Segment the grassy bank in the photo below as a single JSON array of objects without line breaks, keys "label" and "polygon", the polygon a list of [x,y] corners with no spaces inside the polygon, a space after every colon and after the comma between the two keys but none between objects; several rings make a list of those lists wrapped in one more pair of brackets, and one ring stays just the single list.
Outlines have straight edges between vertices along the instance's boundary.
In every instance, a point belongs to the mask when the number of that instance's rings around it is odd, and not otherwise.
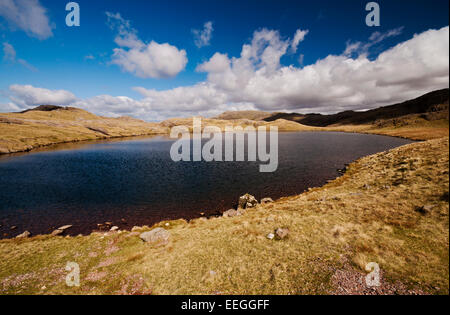
[{"label": "grassy bank", "polygon": [[97,116],[81,109],[71,108],[51,111],[31,111],[24,113],[0,113],[0,154],[28,151],[38,148],[55,144],[91,140],[158,134],[166,134],[167,130],[155,123],[149,123],[139,120],[125,117],[119,118],[108,118]]},{"label": "grassy bank", "polygon": [[[70,237],[37,236],[29,239],[0,241],[0,294],[256,294],[342,294],[375,293],[384,294],[449,293],[449,153],[449,137],[408,145],[361,159],[350,165],[346,174],[325,186],[294,197],[283,198],[273,203],[248,210],[241,216],[230,218],[197,219],[189,223],[182,220],[159,223],[170,232],[170,243],[162,247],[155,247],[139,240],[139,233],[152,229],[147,227],[122,232],[94,233],[88,236]],[[370,291],[362,284],[365,265],[370,262],[378,262],[382,272],[382,287]],[[73,288],[65,286],[65,266],[68,261],[77,262],[81,269],[81,287]],[[266,235],[283,226],[291,232],[284,240],[269,240]]]}]

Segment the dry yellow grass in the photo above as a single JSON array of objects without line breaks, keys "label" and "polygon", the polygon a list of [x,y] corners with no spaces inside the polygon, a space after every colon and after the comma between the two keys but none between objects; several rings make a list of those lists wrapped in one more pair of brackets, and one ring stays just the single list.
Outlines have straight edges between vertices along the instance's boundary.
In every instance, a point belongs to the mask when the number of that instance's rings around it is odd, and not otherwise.
[{"label": "dry yellow grass", "polygon": [[156,134],[167,133],[167,129],[162,127],[155,123],[149,123],[139,120],[125,117],[119,118],[110,118],[100,117],[83,110],[71,108],[47,112],[43,111],[31,111],[23,114],[13,113],[0,114],[0,154],[27,151],[41,147],[59,143],[75,142],[88,140]]},{"label": "dry yellow grass", "polygon": [[[280,132],[289,132],[312,131],[320,131],[321,128],[302,125],[295,122],[290,121],[281,119],[271,122],[260,121],[245,119],[236,119],[226,120],[203,118],[200,117],[201,119],[202,128],[208,126],[212,126],[219,127],[223,132],[225,129],[225,127],[236,127],[238,126],[243,128],[250,127],[256,128],[260,127],[264,127],[268,128],[271,126],[276,126]],[[167,120],[160,123],[160,125],[164,127],[171,128],[177,126],[188,126],[192,132],[193,118],[173,118]]]},{"label": "dry yellow grass", "polygon": [[[198,219],[189,223],[182,220],[161,223],[157,225],[168,229],[171,235],[169,245],[155,248],[140,241],[137,232],[112,232],[105,234],[94,233],[83,237],[58,237],[40,236],[29,239],[0,241],[0,294],[147,294],[323,294],[335,291],[333,277],[340,269],[362,271],[367,262],[378,262],[388,283],[400,282],[408,288],[416,288],[428,293],[449,294],[449,139],[444,138],[408,145],[361,159],[352,164],[345,175],[324,186],[300,195],[281,199],[271,204],[261,205],[239,217],[225,218]],[[72,289],[64,284],[66,261],[78,262],[81,268],[81,287]],[[290,231],[288,238],[280,241],[266,239],[266,235],[280,227],[287,227]],[[433,206],[428,215],[415,211],[424,204]],[[146,231],[151,228],[143,227],[138,231]]]}]

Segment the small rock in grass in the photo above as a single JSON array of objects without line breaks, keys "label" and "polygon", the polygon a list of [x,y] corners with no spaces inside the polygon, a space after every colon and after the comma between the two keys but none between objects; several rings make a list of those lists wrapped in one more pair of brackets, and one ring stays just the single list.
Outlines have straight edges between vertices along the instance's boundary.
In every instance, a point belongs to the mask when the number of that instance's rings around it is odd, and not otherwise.
[{"label": "small rock in grass", "polygon": [[289,229],[285,228],[278,228],[275,232],[277,239],[280,240],[285,239],[289,234]]},{"label": "small rock in grass", "polygon": [[435,206],[433,205],[425,205],[421,207],[418,207],[416,210],[416,211],[424,215],[429,214]]},{"label": "small rock in grass", "polygon": [[25,232],[15,237],[18,239],[23,238],[27,238],[31,236],[31,233],[29,231],[25,231]]},{"label": "small rock in grass", "polygon": [[140,237],[144,242],[154,244],[160,246],[164,246],[168,244],[170,235],[168,231],[162,228],[156,228],[148,232],[140,233]]},{"label": "small rock in grass", "polygon": [[267,237],[269,240],[273,240],[275,237],[276,236],[272,233],[269,233],[267,236]]},{"label": "small rock in grass", "polygon": [[240,212],[236,210],[232,209],[230,209],[223,213],[223,217],[235,217],[240,215]]},{"label": "small rock in grass", "polygon": [[274,202],[272,198],[264,198],[261,200],[261,204],[267,204],[272,203]]},{"label": "small rock in grass", "polygon": [[114,226],[112,227],[111,227],[110,231],[115,231],[119,230],[119,227],[118,226]]},{"label": "small rock in grass", "polygon": [[64,231],[59,229],[54,230],[51,234],[51,236],[56,236],[60,235],[64,233]]},{"label": "small rock in grass", "polygon": [[72,227],[72,225],[64,225],[66,226],[59,227],[58,230],[60,230],[64,231]]}]

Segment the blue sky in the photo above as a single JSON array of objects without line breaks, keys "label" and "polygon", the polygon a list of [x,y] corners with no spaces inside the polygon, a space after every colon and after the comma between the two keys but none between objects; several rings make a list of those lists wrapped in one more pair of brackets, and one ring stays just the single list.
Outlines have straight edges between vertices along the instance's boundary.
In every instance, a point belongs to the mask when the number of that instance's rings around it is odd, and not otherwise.
[{"label": "blue sky", "polygon": [[[423,1],[377,1],[381,9],[381,27],[368,27],[365,23],[367,1],[352,0],[340,1],[294,1],[244,0],[240,1],[202,0],[159,1],[77,0],[81,10],[81,27],[67,27],[65,5],[70,1],[54,0],[0,0],[0,77],[0,111],[27,108],[48,100],[44,95],[65,91],[71,95],[63,105],[77,105],[97,113],[109,115],[125,114],[150,120],[162,119],[178,114],[184,116],[198,113],[208,115],[227,109],[295,110],[329,112],[345,109],[365,109],[418,94],[424,91],[449,86],[444,78],[449,66],[442,61],[448,54],[448,2],[443,0]],[[415,44],[411,42],[412,47],[432,46],[437,37],[443,39],[440,64],[418,69],[428,84],[414,85],[418,78],[398,78],[412,83],[397,91],[389,88],[390,97],[374,98],[368,86],[377,87],[383,78],[370,79],[365,90],[357,89],[350,84],[336,89],[338,101],[319,99],[317,94],[301,97],[310,90],[305,82],[320,76],[319,81],[327,81],[317,62],[331,56],[341,56],[351,44],[358,43],[358,48],[345,56],[354,62],[360,58],[375,62],[379,55],[398,45],[412,40],[414,35],[424,33],[430,30],[441,31]],[[253,68],[245,70],[232,63],[232,57],[240,58],[244,43],[250,46],[259,30],[263,43],[256,48],[258,56],[252,56]],[[175,65],[160,65],[155,76],[150,66],[143,71],[130,70],[147,63],[147,57],[158,63],[160,54],[168,53],[169,49]],[[256,96],[259,92],[251,89],[258,83],[263,92],[265,85],[274,86],[268,80],[279,83],[280,102],[276,101],[277,95],[272,93],[260,101]],[[280,51],[271,60],[277,63],[274,69],[257,73],[264,67],[262,55],[267,46],[272,51]],[[209,62],[216,53],[228,57],[220,59],[220,64],[230,63],[231,71],[225,66],[216,71],[217,63],[199,71],[199,66]],[[203,31],[208,21],[212,28],[202,47],[198,47],[193,30]],[[118,44],[117,37],[126,38],[131,35],[139,41],[139,45],[131,47]],[[295,50],[291,46],[297,30],[308,31]],[[365,79],[373,71],[374,63],[371,70],[361,68],[347,76],[359,76],[365,71]],[[245,85],[228,87],[227,77]],[[100,95],[106,95],[111,98],[108,102],[92,99]],[[22,19],[11,16],[11,8],[24,15]],[[42,10],[38,15],[23,8],[37,7]],[[139,61],[132,59],[132,49],[141,55]],[[291,65],[290,81],[282,77]],[[330,90],[331,82],[314,87]],[[191,96],[185,101],[180,101],[178,94]],[[299,71],[311,65],[311,74]],[[114,49],[121,49],[121,56],[114,56]],[[120,26],[127,25],[125,33],[120,34]],[[146,50],[151,41],[159,45]],[[20,89],[23,85],[42,90]],[[335,72],[336,84],[347,78],[340,79]],[[115,15],[109,22],[106,12]],[[332,62],[346,64],[344,58]],[[418,59],[415,64],[419,67],[424,61]],[[23,21],[35,21],[35,25],[30,25]],[[184,91],[172,90],[184,86]],[[416,58],[428,58],[426,54],[421,55]],[[381,67],[393,66],[383,63]],[[407,64],[401,70],[412,66]],[[391,82],[394,87],[399,82]],[[113,21],[117,27],[111,27]]]}]

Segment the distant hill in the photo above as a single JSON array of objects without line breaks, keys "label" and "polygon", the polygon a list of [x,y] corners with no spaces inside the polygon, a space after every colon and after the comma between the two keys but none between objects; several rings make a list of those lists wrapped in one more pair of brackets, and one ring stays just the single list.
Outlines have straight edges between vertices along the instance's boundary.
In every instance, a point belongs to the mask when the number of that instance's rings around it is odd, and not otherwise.
[{"label": "distant hill", "polygon": [[268,122],[280,119],[284,119],[294,121],[306,125],[320,127],[325,127],[333,125],[357,125],[373,123],[382,120],[392,119],[413,114],[420,114],[444,112],[448,113],[449,95],[449,89],[442,89],[424,95],[418,98],[401,103],[362,112],[346,111],[330,115],[314,114],[280,113],[276,113],[263,119]]},{"label": "distant hill", "polygon": [[[271,117],[274,113],[259,111],[228,111],[218,115],[220,116],[213,117],[213,119],[224,120],[234,120],[241,119],[256,120],[256,121]],[[277,119],[273,119],[272,121],[276,120]]]},{"label": "distant hill", "polygon": [[58,106],[54,105],[40,105],[40,106],[30,109],[25,110],[19,113],[25,113],[35,111],[40,111],[47,112],[59,110],[72,110],[76,108]]}]

